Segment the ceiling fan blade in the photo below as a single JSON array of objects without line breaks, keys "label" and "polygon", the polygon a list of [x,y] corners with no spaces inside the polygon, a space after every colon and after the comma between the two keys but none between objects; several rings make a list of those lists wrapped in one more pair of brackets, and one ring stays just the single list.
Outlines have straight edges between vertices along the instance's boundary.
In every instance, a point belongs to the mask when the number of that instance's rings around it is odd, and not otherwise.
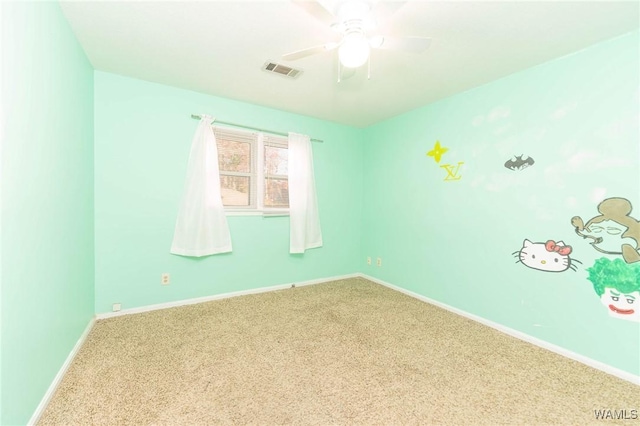
[{"label": "ceiling fan blade", "polygon": [[407,37],[401,38],[380,36],[370,38],[370,43],[373,48],[397,50],[413,53],[420,53],[426,50],[431,45],[431,38],[425,37]]},{"label": "ceiling fan blade", "polygon": [[301,0],[292,0],[294,3],[303,9],[309,14],[322,22],[327,23],[325,24],[330,25],[336,21],[335,16],[317,1]]},{"label": "ceiling fan blade", "polygon": [[391,16],[396,13],[399,9],[405,5],[406,1],[377,1],[374,5],[372,13],[378,25],[384,26]]},{"label": "ceiling fan blade", "polygon": [[332,42],[321,45],[303,49],[286,54],[282,56],[283,60],[293,61],[309,56],[317,54],[322,53],[335,49],[339,44]]}]

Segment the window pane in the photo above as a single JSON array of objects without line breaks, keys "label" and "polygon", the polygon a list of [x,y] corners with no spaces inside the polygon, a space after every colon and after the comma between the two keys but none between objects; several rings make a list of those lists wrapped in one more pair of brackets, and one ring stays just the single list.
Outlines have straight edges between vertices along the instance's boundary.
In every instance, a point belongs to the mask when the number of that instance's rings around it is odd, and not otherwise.
[{"label": "window pane", "polygon": [[288,179],[281,179],[265,178],[265,188],[264,207],[289,207]]},{"label": "window pane", "polygon": [[265,175],[288,175],[288,149],[270,146],[264,146],[265,152]]},{"label": "window pane", "polygon": [[222,201],[224,206],[250,206],[250,178],[241,176],[230,176],[220,175]]},{"label": "window pane", "polygon": [[229,171],[249,173],[251,172],[251,143],[233,141],[222,139],[218,139],[217,141],[219,164],[220,171]]}]

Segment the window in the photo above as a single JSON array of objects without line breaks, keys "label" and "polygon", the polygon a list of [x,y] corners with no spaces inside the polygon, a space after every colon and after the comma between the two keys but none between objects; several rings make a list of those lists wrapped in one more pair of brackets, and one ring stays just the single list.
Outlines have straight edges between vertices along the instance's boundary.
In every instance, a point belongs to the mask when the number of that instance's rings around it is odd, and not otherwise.
[{"label": "window", "polygon": [[243,211],[265,211],[288,210],[289,205],[288,194],[288,138],[214,127],[214,132],[217,140],[221,187],[221,191],[223,204],[227,210]]},{"label": "window", "polygon": [[267,208],[281,208],[288,209],[289,205],[288,178],[288,149],[287,140],[281,137],[264,136],[263,152],[264,164],[264,188],[263,205]]}]

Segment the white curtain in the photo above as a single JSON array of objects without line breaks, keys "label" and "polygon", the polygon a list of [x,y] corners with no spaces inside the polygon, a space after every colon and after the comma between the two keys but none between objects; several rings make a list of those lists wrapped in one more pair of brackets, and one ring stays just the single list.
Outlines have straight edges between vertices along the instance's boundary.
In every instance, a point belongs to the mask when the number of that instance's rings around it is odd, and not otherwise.
[{"label": "white curtain", "polygon": [[171,253],[179,255],[199,257],[232,251],[231,239],[222,201],[221,196],[217,146],[215,137],[211,124],[214,119],[210,116],[203,115],[194,136],[191,147],[183,196],[176,223]]},{"label": "white curtain", "polygon": [[313,154],[309,136],[289,132],[288,143],[288,162],[290,226],[290,253],[304,253],[306,249],[321,247],[323,243],[319,217],[313,165]]}]

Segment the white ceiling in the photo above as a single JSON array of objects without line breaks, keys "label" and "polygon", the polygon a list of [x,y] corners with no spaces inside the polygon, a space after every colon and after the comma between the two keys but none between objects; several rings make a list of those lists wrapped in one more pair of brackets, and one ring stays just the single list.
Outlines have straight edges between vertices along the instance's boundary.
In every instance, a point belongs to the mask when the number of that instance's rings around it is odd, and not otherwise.
[{"label": "white ceiling", "polygon": [[[385,22],[379,22],[377,33],[396,36],[432,36],[432,46],[421,55],[379,49],[372,53],[371,80],[366,79],[366,65],[354,76],[337,84],[336,51],[287,62],[281,60],[282,54],[331,41],[337,41],[338,35],[299,6],[287,0],[267,1],[85,1],[61,2],[62,9],[95,69],[306,115],[359,127],[363,127],[454,94],[639,28],[640,4],[636,1],[521,1],[499,2],[477,1],[407,1]],[[295,80],[260,70],[267,60],[301,69],[303,73]],[[337,0],[321,0],[328,9],[336,6]]]}]

